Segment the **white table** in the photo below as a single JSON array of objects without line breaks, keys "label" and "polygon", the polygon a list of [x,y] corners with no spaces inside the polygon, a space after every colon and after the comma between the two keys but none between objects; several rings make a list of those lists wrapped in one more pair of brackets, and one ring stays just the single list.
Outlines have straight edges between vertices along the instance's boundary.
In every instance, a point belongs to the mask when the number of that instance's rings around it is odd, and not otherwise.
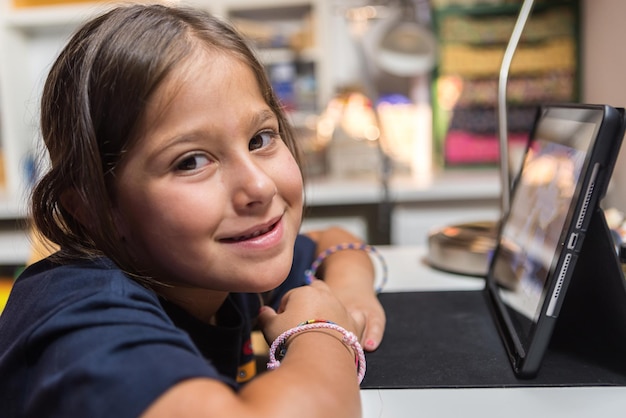
[{"label": "white table", "polygon": [[[446,417],[515,418],[532,418],[617,417],[621,418],[626,417],[626,387],[542,387],[517,387],[513,388],[441,389],[365,389],[361,391],[364,418],[402,418],[407,417],[442,418]],[[389,282],[384,290],[396,292],[406,291],[451,290],[479,290],[485,285],[481,279],[447,274],[431,269],[423,261],[427,250],[423,247],[398,247],[391,246],[378,248],[385,258],[389,269]]]}]

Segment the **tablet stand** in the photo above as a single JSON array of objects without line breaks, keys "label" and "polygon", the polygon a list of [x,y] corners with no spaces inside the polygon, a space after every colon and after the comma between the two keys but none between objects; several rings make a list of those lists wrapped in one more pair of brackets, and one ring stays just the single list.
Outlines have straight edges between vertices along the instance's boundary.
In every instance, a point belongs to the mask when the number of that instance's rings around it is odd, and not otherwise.
[{"label": "tablet stand", "polygon": [[602,211],[598,209],[593,215],[568,289],[555,328],[550,347],[555,350],[563,350],[584,360],[626,375],[626,283],[611,234]]},{"label": "tablet stand", "polygon": [[451,291],[383,293],[379,296],[387,315],[387,326],[383,341],[377,351],[367,354],[367,372],[361,388],[440,388],[477,387],[626,385],[626,286],[613,242],[602,211],[594,213],[557,321],[551,343],[537,376],[532,379],[520,379],[515,376],[492,316],[485,291]]}]

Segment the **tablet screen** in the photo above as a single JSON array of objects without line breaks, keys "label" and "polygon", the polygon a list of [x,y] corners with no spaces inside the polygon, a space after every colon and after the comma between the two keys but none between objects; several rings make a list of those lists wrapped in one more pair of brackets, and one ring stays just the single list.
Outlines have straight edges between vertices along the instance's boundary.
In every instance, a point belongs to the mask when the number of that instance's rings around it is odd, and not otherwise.
[{"label": "tablet screen", "polygon": [[549,290],[549,280],[554,273],[568,235],[568,226],[571,222],[581,187],[581,174],[585,171],[588,152],[602,118],[602,113],[587,109],[581,112],[563,111],[559,109],[548,108],[539,116],[512,194],[510,211],[503,223],[490,274],[498,285],[496,292],[508,311],[509,322],[514,328],[523,349],[527,346]]}]

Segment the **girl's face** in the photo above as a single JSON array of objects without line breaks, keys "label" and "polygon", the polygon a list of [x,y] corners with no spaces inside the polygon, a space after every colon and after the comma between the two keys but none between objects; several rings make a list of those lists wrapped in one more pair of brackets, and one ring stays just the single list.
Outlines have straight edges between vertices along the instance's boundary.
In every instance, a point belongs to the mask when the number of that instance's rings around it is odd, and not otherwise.
[{"label": "girl's face", "polygon": [[140,123],[140,138],[124,157],[116,173],[115,218],[125,244],[140,266],[154,278],[177,286],[225,291],[258,292],[274,288],[285,279],[291,267],[294,242],[300,226],[302,210],[302,177],[296,161],[279,135],[277,118],[263,98],[253,73],[245,64],[225,54],[212,52],[201,52],[180,66],[162,85],[148,104],[146,115]]}]

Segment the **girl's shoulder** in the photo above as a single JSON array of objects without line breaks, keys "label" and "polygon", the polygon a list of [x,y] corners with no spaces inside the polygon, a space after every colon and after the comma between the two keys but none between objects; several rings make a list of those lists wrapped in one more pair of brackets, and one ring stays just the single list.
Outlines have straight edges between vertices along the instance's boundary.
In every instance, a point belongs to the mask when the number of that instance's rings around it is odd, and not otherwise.
[{"label": "girl's shoulder", "polygon": [[109,259],[104,256],[87,260],[77,260],[63,264],[54,262],[49,258],[44,259],[26,268],[16,280],[13,287],[16,294],[24,293],[38,296],[39,303],[47,301],[56,305],[60,305],[89,297],[93,295],[100,295],[104,298],[109,297],[113,299],[143,296],[147,300],[159,301],[154,292],[132,279],[120,269]]},{"label": "girl's shoulder", "polygon": [[[91,260],[84,260],[63,264],[56,263],[49,259],[42,260],[30,266],[16,279],[0,321],[0,329],[20,327],[23,332],[29,329],[46,329],[47,324],[55,324],[53,328],[60,326],[62,321],[75,321],[79,319],[84,322],[83,326],[94,326],[97,322],[110,320],[117,314],[127,317],[131,315],[142,316],[152,321],[168,321],[155,293],[151,290],[141,285],[125,274],[109,260],[104,257]],[[10,326],[2,322],[11,322]]]},{"label": "girl's shoulder", "polygon": [[[193,377],[220,378],[218,372],[203,358],[186,333],[175,326],[165,313],[155,293],[129,278],[107,258],[57,265],[50,260],[43,260],[26,269],[16,281],[6,307],[0,318],[0,391],[0,402],[10,400],[9,410],[23,411],[30,407],[33,412],[28,416],[101,416],[102,399],[116,399],[114,403],[108,403],[109,415],[136,416],[168,388],[182,380]],[[29,398],[21,396],[25,384],[29,386]],[[25,399],[35,399],[27,405],[19,403]],[[28,381],[30,376],[39,376],[35,381]],[[58,401],[50,404],[50,397]]]}]

